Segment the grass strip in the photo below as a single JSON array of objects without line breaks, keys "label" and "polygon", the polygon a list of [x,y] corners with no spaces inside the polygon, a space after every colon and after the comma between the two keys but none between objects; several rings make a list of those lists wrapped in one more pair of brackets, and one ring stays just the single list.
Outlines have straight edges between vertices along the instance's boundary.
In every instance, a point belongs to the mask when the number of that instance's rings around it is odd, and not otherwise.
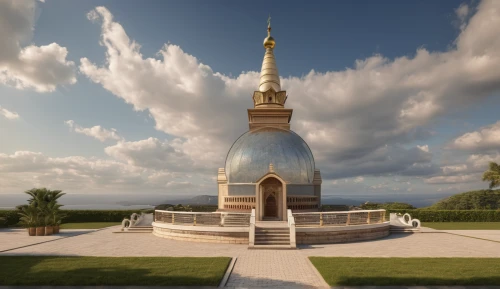
[{"label": "grass strip", "polygon": [[330,286],[361,286],[365,285],[378,286],[445,286],[458,285],[462,286],[469,285],[500,285],[500,275],[498,271],[500,267],[500,258],[357,258],[335,257],[309,257],[312,263]]},{"label": "grass strip", "polygon": [[500,230],[500,222],[424,222],[421,224],[423,227],[427,227],[439,230]]},{"label": "grass strip", "polygon": [[217,286],[222,279],[231,258],[227,257],[70,257],[48,256],[0,256],[0,285],[40,285],[63,286],[111,286],[115,285],[160,286]]},{"label": "grass strip", "polygon": [[63,229],[98,229],[113,226],[119,225],[122,223],[118,222],[90,222],[86,223],[69,223],[61,224],[60,228]]}]

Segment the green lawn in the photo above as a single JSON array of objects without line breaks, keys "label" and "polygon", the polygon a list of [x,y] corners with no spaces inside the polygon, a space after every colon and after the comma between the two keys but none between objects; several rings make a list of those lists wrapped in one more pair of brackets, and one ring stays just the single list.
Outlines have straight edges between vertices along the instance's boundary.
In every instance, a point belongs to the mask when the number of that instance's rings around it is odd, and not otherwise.
[{"label": "green lawn", "polygon": [[421,224],[423,227],[427,227],[440,230],[500,230],[500,222],[424,222]]},{"label": "green lawn", "polygon": [[122,285],[178,286],[217,286],[222,279],[231,258],[227,257],[198,258],[180,257],[69,257],[44,256],[0,256],[0,285],[37,285],[70,286]]},{"label": "green lawn", "polygon": [[112,226],[119,225],[122,223],[120,222],[90,222],[88,223],[66,223],[61,225],[59,229],[98,229]]},{"label": "green lawn", "polygon": [[[357,258],[335,257],[310,257],[311,261],[321,274],[327,283],[332,286],[353,286],[368,285],[377,286],[392,285],[396,286],[437,285],[500,285],[500,258]],[[422,248],[413,248],[417,251]]]}]

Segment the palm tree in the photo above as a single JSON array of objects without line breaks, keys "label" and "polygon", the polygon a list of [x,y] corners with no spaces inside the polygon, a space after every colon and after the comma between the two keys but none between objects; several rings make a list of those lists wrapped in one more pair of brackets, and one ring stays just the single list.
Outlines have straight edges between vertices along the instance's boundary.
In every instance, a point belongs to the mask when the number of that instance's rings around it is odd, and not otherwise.
[{"label": "palm tree", "polygon": [[488,170],[483,173],[483,177],[482,180],[484,181],[488,181],[490,182],[489,187],[491,189],[500,186],[500,165],[494,162],[490,162],[489,165],[489,170]]},{"label": "palm tree", "polygon": [[30,206],[25,206],[21,208],[21,212],[19,212],[21,224],[28,228],[37,226],[39,222],[39,212],[36,207]]},{"label": "palm tree", "polygon": [[26,207],[29,207],[36,211],[37,219],[37,226],[48,226],[50,231],[52,226],[57,226],[60,224],[63,217],[59,209],[62,205],[58,204],[58,199],[65,194],[58,190],[49,190],[45,188],[34,188],[28,191],[24,192],[32,197],[28,201],[28,205],[22,207],[21,210]]}]

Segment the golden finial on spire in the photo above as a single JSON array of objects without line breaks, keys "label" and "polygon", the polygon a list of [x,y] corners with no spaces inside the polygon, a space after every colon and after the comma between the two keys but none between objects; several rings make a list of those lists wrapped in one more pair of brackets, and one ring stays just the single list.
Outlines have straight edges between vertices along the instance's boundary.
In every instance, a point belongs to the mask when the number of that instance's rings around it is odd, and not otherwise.
[{"label": "golden finial on spire", "polygon": [[272,38],[270,34],[271,30],[271,18],[270,13],[267,21],[268,25],[267,32],[268,30],[268,37],[264,39],[264,46],[265,48],[269,48],[273,49],[275,46],[275,41],[273,37]]}]

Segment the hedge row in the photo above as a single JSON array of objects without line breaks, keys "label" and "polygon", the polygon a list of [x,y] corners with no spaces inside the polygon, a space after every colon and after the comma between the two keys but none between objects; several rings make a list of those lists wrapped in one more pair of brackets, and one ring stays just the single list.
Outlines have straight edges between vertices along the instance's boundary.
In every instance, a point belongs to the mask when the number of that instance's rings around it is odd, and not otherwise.
[{"label": "hedge row", "polygon": [[418,219],[422,222],[500,222],[500,210],[440,210],[418,209],[408,209],[404,210],[387,210],[387,214],[392,213],[400,213],[402,214],[409,213],[412,218]]},{"label": "hedge row", "polygon": [[65,216],[62,223],[72,223],[95,222],[121,222],[125,218],[130,218],[131,214],[136,213],[140,213],[140,210],[61,210]]},{"label": "hedge row", "polygon": [[0,219],[4,219],[5,220],[0,220],[0,227],[12,226],[18,223],[20,218],[16,210],[0,210]]},{"label": "hedge row", "polygon": [[[65,216],[63,219],[63,223],[73,223],[96,222],[121,222],[125,218],[130,218],[130,215],[134,213],[140,213],[142,210],[62,210],[62,212]],[[19,218],[18,211],[14,210],[0,210],[0,218],[4,218],[3,225],[0,221],[0,226],[14,226],[19,222]],[[152,209],[145,212],[151,213]]]},{"label": "hedge row", "polygon": [[[418,209],[408,209],[404,210],[387,210],[387,218],[390,213],[409,213],[412,218],[416,218],[423,222],[500,222],[500,210],[440,210]],[[140,213],[142,210],[63,210],[63,213],[67,216],[63,219],[63,223],[103,222],[120,222],[125,218],[129,218],[132,213]],[[0,210],[0,217],[6,220],[0,226],[11,226],[16,225],[19,221],[19,216],[15,210]],[[151,214],[152,210],[143,211]]]}]

